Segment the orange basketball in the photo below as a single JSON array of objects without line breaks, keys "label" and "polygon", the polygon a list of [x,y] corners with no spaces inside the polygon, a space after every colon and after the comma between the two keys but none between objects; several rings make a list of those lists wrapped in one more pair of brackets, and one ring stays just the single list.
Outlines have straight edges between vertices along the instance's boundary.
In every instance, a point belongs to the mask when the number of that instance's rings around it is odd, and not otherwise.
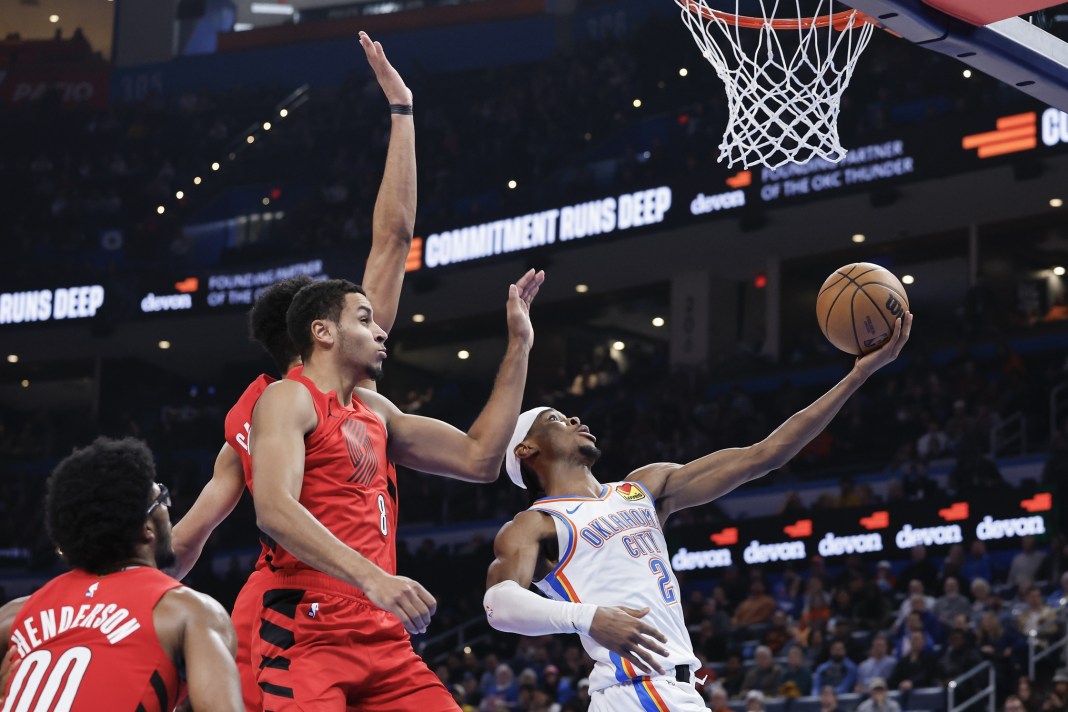
[{"label": "orange basketball", "polygon": [[875,350],[891,337],[897,320],[909,309],[908,298],[900,281],[889,271],[873,263],[852,263],[839,268],[826,279],[817,297],[816,312],[820,327],[827,339],[837,348],[849,354],[860,355]]}]

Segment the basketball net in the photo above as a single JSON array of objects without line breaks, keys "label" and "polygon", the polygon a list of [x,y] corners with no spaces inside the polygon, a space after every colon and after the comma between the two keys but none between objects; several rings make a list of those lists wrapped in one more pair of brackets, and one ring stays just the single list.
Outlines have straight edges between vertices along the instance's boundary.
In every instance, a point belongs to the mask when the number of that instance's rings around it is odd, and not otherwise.
[{"label": "basketball net", "polygon": [[[875,25],[858,11],[831,12],[833,0],[815,0],[815,12],[802,18],[801,0],[760,0],[762,17],[744,17],[739,14],[739,0],[734,0],[734,13],[712,9],[704,0],[675,0],[682,10],[682,18],[701,51],[725,85],[729,115],[718,158],[732,167],[739,162],[745,169],[757,164],[773,168],[789,163],[803,164],[817,156],[836,164],[847,154],[840,142],[837,125],[842,94],[847,87],[859,57],[870,39]],[[797,11],[793,19],[775,19],[781,5]]]}]

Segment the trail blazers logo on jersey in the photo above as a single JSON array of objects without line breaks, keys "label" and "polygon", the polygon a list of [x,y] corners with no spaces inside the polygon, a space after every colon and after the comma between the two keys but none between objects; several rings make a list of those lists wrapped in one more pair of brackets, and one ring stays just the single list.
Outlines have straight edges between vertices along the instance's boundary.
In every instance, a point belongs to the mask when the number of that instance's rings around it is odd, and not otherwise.
[{"label": "trail blazers logo on jersey", "polygon": [[85,597],[92,598],[94,597],[97,590],[99,586],[99,582],[95,582],[89,586],[85,594]]},{"label": "trail blazers logo on jersey", "polygon": [[645,498],[645,494],[641,487],[632,483],[624,483],[616,487],[616,492],[626,500],[632,502]]},{"label": "trail blazers logo on jersey", "polygon": [[374,475],[378,469],[378,460],[365,424],[359,420],[349,419],[341,426],[350,458],[354,471],[349,480],[365,486],[370,485]]}]

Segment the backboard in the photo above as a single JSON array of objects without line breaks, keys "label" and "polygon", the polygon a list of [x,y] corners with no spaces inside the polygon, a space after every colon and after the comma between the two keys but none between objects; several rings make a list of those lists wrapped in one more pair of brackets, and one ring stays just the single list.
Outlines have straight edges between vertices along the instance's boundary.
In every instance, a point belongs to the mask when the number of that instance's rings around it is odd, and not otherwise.
[{"label": "backboard", "polygon": [[870,16],[884,29],[923,47],[954,58],[971,67],[1016,88],[1060,110],[1068,112],[1068,43],[1020,17],[1059,4],[1054,0],[842,0],[843,4],[850,6]]}]

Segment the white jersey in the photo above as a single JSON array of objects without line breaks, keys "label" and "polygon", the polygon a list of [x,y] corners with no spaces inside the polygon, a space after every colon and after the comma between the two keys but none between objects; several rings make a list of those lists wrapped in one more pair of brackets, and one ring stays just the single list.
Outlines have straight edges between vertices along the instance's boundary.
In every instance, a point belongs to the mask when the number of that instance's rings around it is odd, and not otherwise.
[{"label": "white jersey", "polygon": [[[679,585],[669,563],[668,550],[652,497],[642,484],[635,482],[618,482],[604,485],[599,497],[548,497],[537,500],[530,509],[551,515],[555,524],[559,545],[559,562],[551,572],[535,584],[545,595],[554,600],[641,609],[647,607],[651,610],[642,620],[666,636],[668,656],[657,661],[673,677],[676,666],[685,665],[694,670],[700,665],[693,652],[683,616]],[[591,691],[639,679],[643,675],[632,664],[585,635],[580,635],[583,647],[596,664],[590,679]]]}]

